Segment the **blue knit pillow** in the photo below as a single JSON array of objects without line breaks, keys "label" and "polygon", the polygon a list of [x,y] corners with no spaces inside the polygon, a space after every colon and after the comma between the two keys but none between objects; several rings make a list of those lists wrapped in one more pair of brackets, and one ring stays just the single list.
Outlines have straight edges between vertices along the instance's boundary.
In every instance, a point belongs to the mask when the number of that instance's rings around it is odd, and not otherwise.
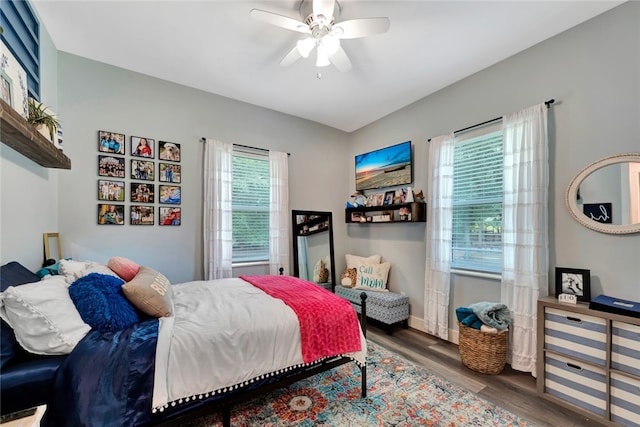
[{"label": "blue knit pillow", "polygon": [[141,321],[141,316],[135,307],[126,299],[121,288],[124,281],[118,277],[96,273],[92,273],[78,279],[69,286],[69,294],[83,320],[94,329],[101,332],[118,331]]}]

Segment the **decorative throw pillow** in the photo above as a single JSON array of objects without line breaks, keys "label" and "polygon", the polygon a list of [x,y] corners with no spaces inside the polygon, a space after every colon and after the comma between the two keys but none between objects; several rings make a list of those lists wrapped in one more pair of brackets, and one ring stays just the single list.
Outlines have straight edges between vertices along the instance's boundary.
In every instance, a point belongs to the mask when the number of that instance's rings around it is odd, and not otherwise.
[{"label": "decorative throw pillow", "polygon": [[75,261],[62,259],[59,263],[59,274],[65,277],[68,284],[75,282],[78,279],[92,273],[97,273],[99,274],[108,275],[119,278],[120,277],[107,266],[93,261]]},{"label": "decorative throw pillow", "polygon": [[122,286],[122,290],[129,301],[141,311],[151,316],[158,317],[167,317],[172,315],[172,303],[173,293],[171,285],[168,279],[160,273],[150,268],[142,266],[139,271],[133,279]]},{"label": "decorative throw pillow", "polygon": [[357,270],[356,286],[353,288],[358,289],[388,292],[387,285],[388,274],[392,263],[386,262],[387,263],[373,264],[362,264]]},{"label": "decorative throw pillow", "polygon": [[82,319],[93,328],[101,332],[111,332],[120,330],[139,322],[142,318],[134,306],[125,297],[121,288],[124,281],[116,276],[95,273],[91,273],[78,279],[69,286],[69,294]]},{"label": "decorative throw pillow", "polygon": [[135,262],[123,257],[117,256],[109,259],[107,263],[107,267],[117,274],[121,278],[126,282],[131,281],[136,275],[140,269],[140,266]]},{"label": "decorative throw pillow", "polygon": [[342,274],[341,279],[341,284],[342,286],[351,288],[355,286],[356,282],[357,274],[357,270],[354,268],[346,268]]},{"label": "decorative throw pillow", "polygon": [[46,355],[58,355],[70,353],[81,339],[90,331],[90,326],[85,323],[76,309],[69,295],[68,285],[62,276],[54,276],[50,279],[9,288],[0,295],[0,315],[13,329],[16,339],[24,349],[32,353]]},{"label": "decorative throw pillow", "polygon": [[364,257],[347,254],[345,256],[346,260],[347,268],[356,268],[363,264],[379,264],[381,261],[381,255],[372,255],[368,257]]}]

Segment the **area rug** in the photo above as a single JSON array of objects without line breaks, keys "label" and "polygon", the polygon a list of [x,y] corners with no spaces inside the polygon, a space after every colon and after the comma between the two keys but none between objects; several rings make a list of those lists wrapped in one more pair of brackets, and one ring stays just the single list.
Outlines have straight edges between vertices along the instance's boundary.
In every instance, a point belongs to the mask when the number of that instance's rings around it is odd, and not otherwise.
[{"label": "area rug", "polygon": [[[378,426],[441,426],[453,427],[462,426],[531,426],[533,425],[513,414],[454,385],[381,346],[368,341],[367,369],[368,389],[366,398],[360,398],[360,372],[355,363],[346,364],[329,371],[298,382],[286,388],[275,391],[233,408],[231,423],[233,427],[260,426],[334,426],[345,427]],[[213,414],[182,426],[184,427],[210,427],[222,425],[220,414]]]}]

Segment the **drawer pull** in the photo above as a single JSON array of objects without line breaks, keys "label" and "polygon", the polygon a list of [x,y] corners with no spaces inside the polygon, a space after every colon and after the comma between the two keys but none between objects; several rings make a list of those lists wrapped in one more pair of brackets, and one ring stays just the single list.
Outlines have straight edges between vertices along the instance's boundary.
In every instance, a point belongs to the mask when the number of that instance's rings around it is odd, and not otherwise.
[{"label": "drawer pull", "polygon": [[582,320],[579,318],[575,317],[567,316],[567,320],[578,323],[582,323]]},{"label": "drawer pull", "polygon": [[570,363],[567,362],[566,365],[569,367],[579,371],[582,371],[582,368],[578,365],[577,365]]}]

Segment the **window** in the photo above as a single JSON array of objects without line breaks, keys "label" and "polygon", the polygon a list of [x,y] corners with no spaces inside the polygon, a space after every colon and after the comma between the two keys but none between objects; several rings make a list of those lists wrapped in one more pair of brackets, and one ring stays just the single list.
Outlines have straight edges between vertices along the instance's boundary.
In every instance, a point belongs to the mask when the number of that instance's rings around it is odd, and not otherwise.
[{"label": "window", "polygon": [[493,273],[500,273],[502,265],[502,211],[503,189],[503,134],[499,124],[468,132],[455,141],[454,151],[452,262],[452,268]]},{"label": "window", "polygon": [[257,154],[234,151],[233,158],[232,211],[232,232],[233,246],[232,259],[233,263],[268,261],[269,257],[269,202],[270,194],[269,161],[267,156]]},{"label": "window", "polygon": [[4,29],[0,38],[24,69],[27,75],[28,94],[36,100],[40,100],[40,66],[39,43],[39,22],[33,10],[27,1],[7,0],[2,0],[2,7],[0,10],[0,26]]}]

